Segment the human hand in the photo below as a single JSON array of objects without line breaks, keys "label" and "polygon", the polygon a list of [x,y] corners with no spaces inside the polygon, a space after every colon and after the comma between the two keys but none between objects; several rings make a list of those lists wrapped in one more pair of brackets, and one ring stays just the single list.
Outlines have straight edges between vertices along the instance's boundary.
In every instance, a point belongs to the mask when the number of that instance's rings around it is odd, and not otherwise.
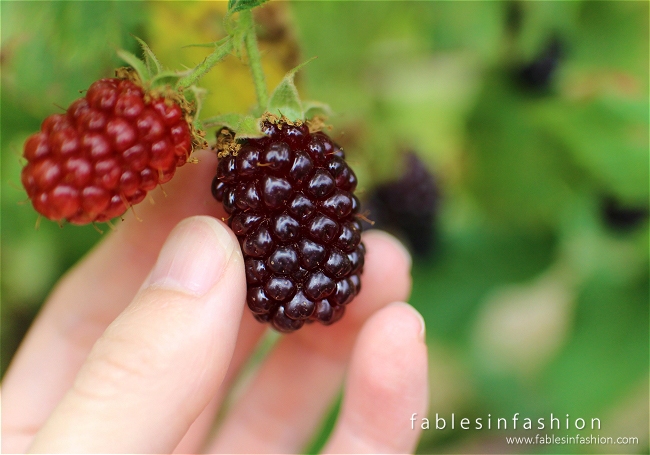
[{"label": "human hand", "polygon": [[216,164],[214,154],[199,152],[200,166],[185,166],[167,188],[170,197],[155,196],[158,203],[138,209],[142,222],[130,216],[62,279],[52,293],[13,360],[3,384],[2,443],[3,452],[127,452],[146,453],[193,452],[294,453],[302,450],[332,403],[346,374],[344,399],[337,424],[325,452],[411,452],[420,434],[409,425],[411,413],[426,414],[427,397],[427,359],[421,317],[409,306],[398,302],[408,298],[410,257],[392,237],[375,231],[363,235],[368,250],[360,295],[350,304],[343,319],[328,328],[315,323],[282,337],[225,414],[216,434],[210,432],[217,412],[235,379],[265,330],[244,307],[246,290],[243,262],[236,238],[219,220],[205,215],[222,216],[208,189]]}]

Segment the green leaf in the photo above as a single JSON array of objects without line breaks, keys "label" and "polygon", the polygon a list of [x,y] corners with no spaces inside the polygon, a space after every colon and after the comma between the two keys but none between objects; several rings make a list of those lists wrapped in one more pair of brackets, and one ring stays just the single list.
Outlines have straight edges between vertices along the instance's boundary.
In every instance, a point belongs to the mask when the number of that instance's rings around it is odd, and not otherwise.
[{"label": "green leaf", "polygon": [[154,76],[159,74],[163,70],[162,66],[157,58],[150,48],[143,40],[136,36],[133,37],[138,41],[142,48],[145,59],[145,63],[148,70],[149,74]]},{"label": "green leaf", "polygon": [[259,118],[249,115],[234,113],[230,113],[206,119],[203,122],[204,127],[208,128],[213,127],[227,127],[236,133],[236,138],[250,138],[263,136],[260,127],[260,122]]},{"label": "green leaf", "polygon": [[579,295],[575,315],[576,322],[571,338],[560,355],[556,358],[539,382],[541,397],[550,410],[561,408],[572,415],[598,415],[603,409],[616,403],[616,399],[626,393],[637,384],[647,381],[648,357],[648,285],[647,276],[627,285],[616,284],[602,275],[587,282]]},{"label": "green leaf", "polygon": [[200,119],[200,115],[204,99],[207,96],[208,90],[204,88],[193,85],[188,88],[184,90],[183,95],[187,101],[194,104],[194,110],[193,115],[194,121],[194,125],[197,129],[204,130],[203,125]]},{"label": "green leaf", "polygon": [[118,56],[135,70],[143,81],[150,79],[151,75],[146,65],[138,58],[133,54],[127,51],[121,49],[117,51]]},{"label": "green leaf", "polygon": [[524,229],[498,228],[494,224],[480,223],[475,226],[459,229],[455,233],[442,235],[439,239],[439,253],[434,262],[415,261],[413,269],[413,289],[410,302],[425,318],[428,335],[449,342],[459,341],[464,344],[471,337],[472,327],[485,296],[495,288],[509,284],[527,282],[549,267],[554,259],[556,240],[546,233]]},{"label": "green leaf", "polygon": [[474,170],[467,173],[469,189],[489,218],[496,221],[530,227],[555,226],[562,221],[561,215],[572,197],[570,182],[574,175],[574,169],[569,161],[566,146],[549,134],[532,113],[537,106],[536,100],[511,90],[507,72],[497,71],[484,78],[484,87],[478,98],[474,112],[468,117],[467,128],[470,146],[467,155],[473,164]]},{"label": "green leaf", "polygon": [[273,114],[287,117],[291,121],[300,120],[304,120],[304,113],[302,104],[299,97],[298,91],[295,85],[294,80],[296,72],[298,71],[315,58],[315,57],[301,64],[289,71],[271,95],[267,107],[267,111]]},{"label": "green leaf", "polygon": [[329,105],[318,101],[303,101],[304,119],[311,119],[314,117],[319,115],[328,117],[333,115],[333,111]]},{"label": "green leaf", "polygon": [[579,2],[526,2],[522,5],[522,17],[521,30],[515,42],[521,57],[526,61],[534,60],[539,53],[547,44],[552,35],[568,36],[575,34],[580,14],[584,14],[583,5]]},{"label": "green leaf", "polygon": [[188,72],[184,72],[180,73],[171,71],[163,71],[158,74],[151,79],[152,87],[158,87],[167,85],[173,87],[177,84],[180,79],[186,76]]},{"label": "green leaf", "polygon": [[577,165],[584,169],[604,187],[631,203],[641,203],[648,198],[648,151],[647,144],[648,106],[647,101],[607,103],[603,100],[596,99],[588,103],[572,103],[561,100],[554,103],[549,103],[539,110],[540,119],[548,130],[548,134],[556,137],[565,144],[567,150]]},{"label": "green leaf", "polygon": [[237,12],[249,10],[256,7],[261,5],[269,0],[229,0],[228,7],[228,14],[232,14]]}]

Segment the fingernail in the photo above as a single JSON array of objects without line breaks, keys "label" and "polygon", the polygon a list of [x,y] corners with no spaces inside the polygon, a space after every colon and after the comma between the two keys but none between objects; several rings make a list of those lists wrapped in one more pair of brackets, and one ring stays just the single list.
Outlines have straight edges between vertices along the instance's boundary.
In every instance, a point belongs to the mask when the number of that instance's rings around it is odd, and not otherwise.
[{"label": "fingernail", "polygon": [[183,292],[200,296],[205,294],[214,286],[221,276],[226,266],[234,248],[234,244],[225,226],[213,218],[204,216],[197,216],[185,220],[178,224],[170,234],[161,251],[149,279],[148,286],[177,290]]},{"label": "fingernail", "polygon": [[407,303],[403,302],[396,302],[391,305],[396,305],[401,306],[406,308],[416,317],[419,322],[419,331],[418,335],[420,340],[425,342],[426,338],[426,326],[425,321],[423,317],[420,312],[416,310],[413,306]]}]

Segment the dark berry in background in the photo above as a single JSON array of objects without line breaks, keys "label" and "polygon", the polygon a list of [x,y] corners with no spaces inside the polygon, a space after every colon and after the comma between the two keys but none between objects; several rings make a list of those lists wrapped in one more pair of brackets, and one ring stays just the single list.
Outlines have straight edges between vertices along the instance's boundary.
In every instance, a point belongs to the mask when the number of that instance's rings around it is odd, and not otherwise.
[{"label": "dark berry in background", "polygon": [[425,164],[416,153],[410,152],[404,155],[404,172],[398,179],[381,184],[374,188],[370,193],[364,205],[364,213],[368,212],[368,218],[375,223],[372,227],[386,230],[394,233],[404,241],[414,255],[424,258],[430,256],[434,249],[436,215],[439,203],[439,192],[434,177]]},{"label": "dark berry in background", "polygon": [[267,120],[262,124],[266,137],[242,140],[237,150],[221,151],[216,175],[212,187],[213,196],[222,203],[229,216],[228,223],[240,241],[245,261],[248,306],[259,321],[271,323],[278,331],[291,332],[314,320],[327,325],[341,319],[346,307],[359,292],[365,252],[361,239],[361,222],[357,219],[360,203],[353,193],[357,184],[356,176],[345,160],[343,150],[322,132],[310,133],[307,125]]},{"label": "dark berry in background", "polygon": [[553,38],[536,58],[532,61],[522,66],[517,72],[517,81],[523,88],[535,91],[545,91],[550,87],[553,77],[563,55],[563,51],[562,46],[558,38]]},{"label": "dark berry in background", "polygon": [[648,207],[638,206],[633,206],[625,205],[615,198],[611,196],[602,197],[601,206],[602,217],[606,226],[614,231],[623,232],[631,231],[639,227],[647,221],[649,216],[649,211]]}]

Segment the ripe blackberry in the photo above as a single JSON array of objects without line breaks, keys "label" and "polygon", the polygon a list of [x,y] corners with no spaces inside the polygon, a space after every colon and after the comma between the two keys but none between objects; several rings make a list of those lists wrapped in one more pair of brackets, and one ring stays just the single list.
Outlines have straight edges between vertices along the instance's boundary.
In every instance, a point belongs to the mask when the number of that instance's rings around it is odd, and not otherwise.
[{"label": "ripe blackberry", "polygon": [[370,213],[370,218],[375,222],[374,227],[394,231],[399,237],[405,237],[411,250],[416,256],[427,257],[432,251],[434,246],[435,224],[439,200],[439,192],[434,178],[423,161],[412,151],[405,156],[406,169],[403,175],[396,180],[379,185],[372,190],[364,206]]},{"label": "ripe blackberry", "polygon": [[74,224],[85,224],[93,222],[104,222],[123,214],[129,207],[142,201],[150,190],[172,178],[177,167],[185,164],[193,148],[193,133],[189,115],[178,100],[161,92],[147,92],[138,84],[128,79],[108,78],[96,81],[89,88],[85,96],[73,102],[64,114],[52,114],[44,120],[39,131],[28,138],[24,146],[24,157],[28,161],[21,174],[22,182],[35,209],[46,218],[53,220],[66,220]]},{"label": "ripe blackberry", "polygon": [[213,195],[230,215],[228,223],[239,239],[244,256],[248,290],[247,301],[257,320],[271,323],[278,331],[289,332],[299,329],[304,323],[316,321],[328,325],[342,318],[346,305],[358,294],[364,261],[365,248],[361,241],[361,223],[355,216],[359,210],[359,201],[353,193],[357,183],[356,176],[344,159],[344,152],[323,132],[310,133],[306,123],[267,119],[262,122],[265,138],[245,139],[241,143],[223,147],[224,137],[218,138],[219,164],[212,186]]}]

